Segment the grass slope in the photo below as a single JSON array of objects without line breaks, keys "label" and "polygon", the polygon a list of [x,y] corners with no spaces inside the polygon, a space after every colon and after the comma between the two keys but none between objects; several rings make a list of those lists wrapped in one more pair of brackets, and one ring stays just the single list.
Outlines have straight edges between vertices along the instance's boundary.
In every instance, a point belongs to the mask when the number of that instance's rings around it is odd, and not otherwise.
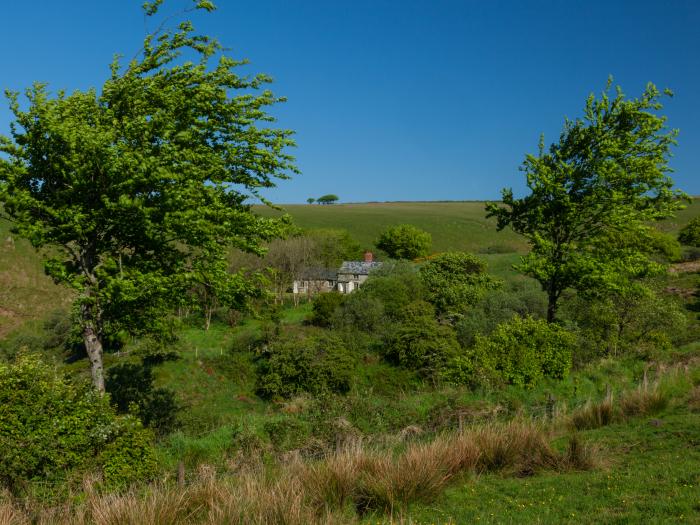
[{"label": "grass slope", "polygon": [[600,446],[608,463],[607,467],[587,472],[547,473],[523,479],[487,474],[477,481],[470,479],[451,487],[431,505],[414,505],[403,517],[406,521],[416,523],[641,523],[700,523],[700,413],[691,411],[681,404],[657,415],[582,433],[583,437]]},{"label": "grass slope", "polygon": [[[462,250],[474,253],[490,253],[498,251],[523,252],[527,249],[527,242],[509,228],[497,233],[494,219],[485,219],[484,202],[478,201],[463,202],[397,202],[325,205],[283,205],[283,211],[290,214],[296,224],[305,229],[326,228],[344,228],[365,247],[371,248],[381,232],[388,227],[404,223],[411,224],[430,233],[433,238],[433,249],[438,252],[449,250]],[[691,219],[700,213],[700,199],[694,199],[692,204],[678,213],[676,217],[661,223],[661,229],[671,233],[676,232]],[[276,215],[281,213],[258,205],[254,210],[263,215]]]}]

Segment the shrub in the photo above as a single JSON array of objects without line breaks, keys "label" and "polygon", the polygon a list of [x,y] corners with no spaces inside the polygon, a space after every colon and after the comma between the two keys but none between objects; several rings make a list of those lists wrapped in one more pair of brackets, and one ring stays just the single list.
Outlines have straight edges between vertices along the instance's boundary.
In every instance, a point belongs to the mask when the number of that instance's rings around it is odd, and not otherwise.
[{"label": "shrub", "polygon": [[152,367],[148,364],[124,363],[112,367],[107,370],[105,386],[117,411],[122,414],[130,412],[138,416],[145,426],[152,428],[158,434],[162,436],[174,430],[177,424],[177,412],[179,408],[173,391],[163,388],[154,388]]},{"label": "shrub", "polygon": [[154,449],[151,445],[153,435],[142,427],[138,419],[128,416],[117,419],[118,424],[114,428],[114,439],[104,448],[99,457],[99,461],[102,466],[103,478],[106,486],[112,489],[122,489],[137,481],[151,477],[154,473],[157,466]]},{"label": "shrub", "polygon": [[682,244],[694,247],[700,247],[700,216],[698,216],[693,219],[679,231],[678,239]]},{"label": "shrub", "polygon": [[509,321],[499,325],[490,336],[477,336],[475,347],[466,355],[471,355],[475,362],[475,366],[484,368],[498,376],[507,383],[525,387],[532,387],[544,377],[562,379],[568,374],[572,363],[572,352],[575,340],[574,336],[559,326],[529,317],[516,316]]},{"label": "shrub", "polygon": [[477,334],[488,335],[500,324],[506,322],[517,314],[522,317],[529,316],[536,318],[545,318],[547,303],[545,294],[541,290],[539,284],[532,280],[510,282],[507,287],[488,292],[479,303],[467,310],[464,316],[455,323],[458,341],[462,347],[470,347],[474,345]]},{"label": "shrub", "polygon": [[0,456],[0,480],[7,486],[14,487],[20,482],[40,478],[53,478],[78,470],[82,471],[96,467],[105,468],[105,479],[109,483],[127,479],[122,473],[131,468],[129,480],[150,475],[153,463],[143,459],[153,456],[150,433],[144,431],[139,422],[127,417],[117,416],[110,405],[108,396],[100,396],[86,384],[70,382],[34,355],[20,354],[13,363],[0,365],[0,448],[4,452]]},{"label": "shrub", "polygon": [[470,307],[475,305],[488,291],[499,287],[501,282],[485,273],[487,263],[470,254],[461,252],[446,252],[431,259],[420,268],[420,277],[426,291],[426,299],[435,306],[438,314],[450,317],[459,317]]},{"label": "shrub", "polygon": [[414,226],[407,224],[397,225],[382,232],[376,244],[377,248],[385,252],[390,258],[397,259],[405,259],[410,260],[427,256],[430,251],[432,243],[432,238],[430,234]]},{"label": "shrub", "polygon": [[288,398],[303,392],[316,393],[326,392],[345,393],[350,389],[352,375],[355,365],[355,359],[347,350],[339,338],[329,335],[317,335],[296,340],[278,341],[272,344],[262,355],[257,368],[257,393],[264,398]]},{"label": "shrub", "polygon": [[380,268],[372,272],[369,278],[355,295],[359,295],[359,301],[369,298],[380,301],[387,316],[391,319],[398,319],[402,317],[404,310],[409,303],[423,299],[424,292],[422,283],[414,265],[407,262],[402,261],[386,263]]},{"label": "shrub", "polygon": [[336,310],[344,303],[344,296],[337,292],[331,292],[327,293],[321,293],[314,298],[312,306],[312,312],[308,321],[315,326],[326,327],[330,326],[335,315]]},{"label": "shrub", "polygon": [[562,317],[576,324],[580,332],[579,355],[576,360],[581,362],[581,357],[593,358],[605,354],[614,356],[632,351],[641,352],[667,347],[685,334],[687,319],[677,299],[661,295],[647,285],[635,285],[601,298],[584,298],[579,296],[564,302],[562,312]]},{"label": "shrub", "polygon": [[443,370],[447,362],[458,353],[459,347],[454,332],[450,327],[441,325],[435,320],[433,307],[428,303],[420,301],[413,303],[406,307],[403,313],[403,318],[391,331],[387,339],[385,347],[385,355],[390,361],[410,369],[419,371],[423,376],[433,376]]}]

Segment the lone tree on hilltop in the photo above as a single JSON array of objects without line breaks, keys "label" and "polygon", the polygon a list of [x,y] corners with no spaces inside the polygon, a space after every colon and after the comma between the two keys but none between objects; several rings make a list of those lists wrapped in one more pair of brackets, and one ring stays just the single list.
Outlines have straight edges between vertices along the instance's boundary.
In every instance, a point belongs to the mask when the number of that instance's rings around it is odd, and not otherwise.
[{"label": "lone tree on hilltop", "polygon": [[671,146],[676,144],[677,130],[666,128],[666,118],[655,113],[662,108],[660,91],[650,82],[639,99],[627,99],[620,88],[611,96],[611,79],[599,99],[590,94],[586,102],[583,119],[566,120],[559,141],[545,151],[542,139],[539,155],[527,155],[521,169],[525,173],[530,194],[522,198],[515,198],[511,189],[502,190],[503,205],[487,203],[487,216],[496,217],[499,230],[509,226],[529,240],[531,251],[516,268],[538,280],[548,297],[547,320],[555,321],[559,299],[564,290],[573,288],[583,293],[604,293],[620,286],[627,279],[653,274],[662,268],[646,256],[653,232],[647,223],[667,218],[682,206],[683,193],[673,188],[668,161]]},{"label": "lone tree on hilltop", "polygon": [[320,197],[316,199],[316,202],[320,204],[327,204],[325,205],[336,203],[339,199],[338,195],[333,194],[328,194]]},{"label": "lone tree on hilltop", "polygon": [[429,255],[432,244],[432,238],[430,234],[412,225],[407,224],[403,224],[389,228],[382,232],[376,244],[377,248],[383,251],[390,257],[394,259],[406,259],[410,260]]},{"label": "lone tree on hilltop", "polygon": [[[293,145],[290,131],[272,127],[267,108],[283,100],[263,87],[271,81],[266,75],[239,76],[235,69],[244,64],[222,54],[222,46],[211,37],[195,34],[189,21],[146,38],[140,55],[124,66],[115,58],[110,75],[100,90],[51,95],[44,84],[36,84],[25,92],[29,103],[24,110],[17,92],[8,94],[14,118],[11,137],[0,137],[0,203],[17,232],[30,240],[35,247],[49,247],[45,269],[54,280],[76,290],[76,310],[96,389],[104,392],[103,343],[107,334],[121,332],[134,334],[163,331],[167,314],[197,286],[205,286],[230,303],[243,303],[255,288],[241,275],[221,270],[229,246],[260,254],[262,243],[276,236],[283,221],[256,216],[246,201],[261,188],[274,186],[274,178],[285,178],[296,169],[285,148]],[[143,4],[147,16],[156,16],[162,0]],[[213,11],[210,1],[197,0],[192,8]]]}]

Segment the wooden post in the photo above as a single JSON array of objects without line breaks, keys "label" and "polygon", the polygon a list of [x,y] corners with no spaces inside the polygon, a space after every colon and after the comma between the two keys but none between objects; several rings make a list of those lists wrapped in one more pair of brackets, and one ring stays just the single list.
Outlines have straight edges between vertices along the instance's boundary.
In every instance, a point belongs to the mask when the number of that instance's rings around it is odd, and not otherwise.
[{"label": "wooden post", "polygon": [[549,420],[553,420],[554,416],[555,398],[552,393],[549,393],[547,398],[546,405],[546,413],[547,417]]},{"label": "wooden post", "polygon": [[178,486],[183,487],[185,484],[185,466],[183,461],[178,462],[177,471],[177,482]]}]

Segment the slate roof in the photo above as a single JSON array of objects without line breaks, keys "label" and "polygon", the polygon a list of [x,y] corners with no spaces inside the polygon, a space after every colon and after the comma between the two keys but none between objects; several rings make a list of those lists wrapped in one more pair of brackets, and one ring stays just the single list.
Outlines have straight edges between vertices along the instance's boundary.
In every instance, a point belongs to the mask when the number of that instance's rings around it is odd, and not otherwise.
[{"label": "slate roof", "polygon": [[379,268],[382,264],[381,262],[373,261],[374,262],[354,261],[344,261],[338,271],[338,274],[350,274],[367,275],[373,270]]},{"label": "slate roof", "polygon": [[337,281],[337,272],[336,270],[320,267],[314,268],[308,268],[304,270],[300,276],[301,280],[314,280],[333,281]]}]

